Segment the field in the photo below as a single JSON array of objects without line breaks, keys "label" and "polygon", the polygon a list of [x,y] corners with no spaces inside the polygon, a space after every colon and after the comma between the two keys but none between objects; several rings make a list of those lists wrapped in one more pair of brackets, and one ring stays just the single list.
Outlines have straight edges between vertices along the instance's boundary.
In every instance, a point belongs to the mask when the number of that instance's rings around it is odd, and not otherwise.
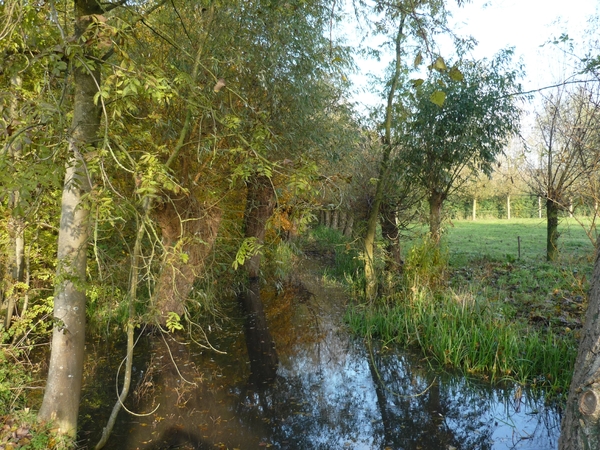
[{"label": "field", "polygon": [[[519,259],[531,262],[545,260],[546,248],[546,219],[513,219],[509,221],[505,219],[483,219],[475,221],[468,220],[452,221],[447,227],[446,241],[449,249],[451,266],[459,266],[475,259],[507,260],[512,261]],[[562,261],[574,261],[589,260],[593,257],[594,249],[582,226],[573,219],[565,218],[559,222],[559,249]],[[589,225],[589,221],[585,221],[585,225]]]}]

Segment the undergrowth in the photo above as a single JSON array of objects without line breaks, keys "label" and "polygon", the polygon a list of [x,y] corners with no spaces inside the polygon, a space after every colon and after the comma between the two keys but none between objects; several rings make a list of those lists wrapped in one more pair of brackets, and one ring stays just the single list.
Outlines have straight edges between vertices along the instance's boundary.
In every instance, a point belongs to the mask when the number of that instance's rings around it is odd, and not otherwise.
[{"label": "undergrowth", "polygon": [[382,296],[375,302],[357,302],[348,309],[347,319],[352,330],[359,335],[378,338],[386,342],[413,349],[427,357],[432,363],[447,367],[458,368],[469,374],[476,374],[493,382],[509,380],[547,390],[557,396],[567,392],[577,351],[577,339],[583,311],[583,299],[587,288],[585,277],[571,267],[565,268],[559,265],[526,263],[527,267],[534,266],[533,278],[526,276],[527,269],[515,263],[479,260],[466,267],[452,269],[448,264],[448,252],[444,245],[436,245],[426,236],[422,241],[415,244],[407,254],[402,277],[396,277],[394,289],[386,287]]}]

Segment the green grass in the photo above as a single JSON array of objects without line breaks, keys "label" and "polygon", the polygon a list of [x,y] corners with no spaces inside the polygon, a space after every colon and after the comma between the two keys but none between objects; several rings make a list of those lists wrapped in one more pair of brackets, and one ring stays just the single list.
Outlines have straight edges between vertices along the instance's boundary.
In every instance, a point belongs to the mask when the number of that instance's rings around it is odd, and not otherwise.
[{"label": "green grass", "polygon": [[362,283],[362,270],[363,264],[360,258],[360,252],[356,247],[356,243],[338,231],[327,227],[319,226],[313,229],[305,236],[300,244],[305,253],[315,255],[319,257],[327,259],[330,264],[325,273],[325,278],[330,278],[339,281],[346,281],[350,283]]},{"label": "green grass", "polygon": [[[483,219],[475,221],[453,221],[446,229],[446,237],[451,257],[450,264],[456,266],[465,264],[474,259],[483,258],[497,260],[515,260],[519,258],[519,237],[521,245],[520,259],[528,261],[543,261],[546,257],[546,219],[513,219],[509,220],[493,219]],[[594,249],[583,228],[573,219],[563,218],[559,223],[559,251],[562,256],[573,259],[589,258]]]},{"label": "green grass", "polygon": [[496,303],[491,303],[469,291],[458,293],[448,290],[444,294],[438,295],[426,289],[416,289],[399,294],[376,306],[356,305],[350,308],[347,319],[353,331],[364,336],[375,337],[418,351],[438,365],[460,369],[471,374],[477,374],[493,382],[510,380],[547,389],[558,395],[567,392],[576,353],[575,337],[556,334],[550,329],[541,330],[508,314]]}]

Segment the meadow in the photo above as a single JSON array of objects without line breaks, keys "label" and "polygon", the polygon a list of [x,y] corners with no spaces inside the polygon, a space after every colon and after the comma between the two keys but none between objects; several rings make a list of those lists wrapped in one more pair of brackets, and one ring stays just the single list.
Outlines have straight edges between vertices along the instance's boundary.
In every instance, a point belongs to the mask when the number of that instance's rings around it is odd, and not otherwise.
[{"label": "meadow", "polygon": [[[449,222],[446,227],[446,242],[448,246],[451,266],[459,266],[481,258],[497,260],[505,260],[544,261],[546,256],[546,219],[483,219],[475,221],[469,220],[457,220]],[[563,218],[559,223],[559,250],[562,261],[569,260],[583,260],[593,258],[594,248],[583,227],[574,218]],[[590,220],[583,219],[583,226],[590,227]]]}]

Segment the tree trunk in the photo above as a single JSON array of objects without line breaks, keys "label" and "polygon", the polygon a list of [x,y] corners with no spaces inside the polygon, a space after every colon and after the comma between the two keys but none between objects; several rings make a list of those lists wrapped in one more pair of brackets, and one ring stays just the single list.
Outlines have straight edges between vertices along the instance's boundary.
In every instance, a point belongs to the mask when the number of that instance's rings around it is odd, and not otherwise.
[{"label": "tree trunk", "polygon": [[[58,239],[57,270],[54,300],[54,322],[48,376],[43,400],[38,416],[41,421],[52,420],[59,433],[75,437],[77,429],[77,421],[83,369],[85,337],[85,290],[87,261],[86,257],[89,233],[89,209],[84,203],[84,196],[91,188],[85,165],[85,154],[91,146],[95,145],[100,123],[100,107],[93,102],[101,81],[98,65],[95,61],[91,66],[74,65],[74,100],[72,126],[69,141],[70,160],[67,165],[61,203],[61,215]],[[102,13],[99,3],[93,0],[75,1],[75,42],[80,37],[92,21],[91,15]]]},{"label": "tree trunk", "polygon": [[350,213],[348,213],[346,222],[345,227],[343,231],[344,236],[349,237],[353,236],[352,235],[353,229],[354,216]]},{"label": "tree trunk", "polygon": [[542,217],[542,200],[541,196],[538,196],[538,218],[541,219]]},{"label": "tree trunk", "polygon": [[381,210],[381,221],[382,235],[386,242],[386,270],[392,273],[401,273],[402,271],[403,263],[399,241],[399,231],[396,222],[395,208],[387,202],[383,202]]},{"label": "tree trunk", "polygon": [[430,210],[429,219],[429,225],[431,237],[435,243],[440,241],[441,235],[442,209],[444,198],[444,194],[434,190],[430,195],[428,201]]},{"label": "tree trunk", "polygon": [[166,323],[169,313],[173,312],[183,317],[185,309],[185,303],[189,296],[195,281],[204,269],[206,259],[210,252],[216,239],[221,219],[221,211],[217,208],[207,208],[192,197],[185,197],[178,200],[169,200],[155,209],[155,215],[162,232],[164,251],[162,266],[153,297],[153,306],[158,321],[162,326]]},{"label": "tree trunk", "polygon": [[559,443],[559,450],[591,450],[600,448],[600,290],[600,254],[597,250],[596,260],[591,282],[589,301],[582,338],[579,345],[579,349],[562,423],[562,428]]},{"label": "tree trunk", "polygon": [[339,217],[338,230],[342,233],[344,232],[346,225],[347,219],[347,215],[346,211],[340,211],[339,213]]},{"label": "tree trunk", "polygon": [[511,220],[511,201],[510,194],[507,194],[507,220]]},{"label": "tree trunk", "polygon": [[326,227],[330,227],[331,225],[331,211],[328,209],[324,211],[324,224]]},{"label": "tree trunk", "polygon": [[477,220],[477,198],[475,197],[473,197],[472,208],[472,220],[475,221]]},{"label": "tree trunk", "polygon": [[[12,286],[7,297],[7,308],[4,323],[4,329],[9,330],[19,294],[23,290],[20,288],[16,288],[15,284],[24,282],[25,254],[25,245],[24,236],[25,222],[22,216],[14,216],[9,219],[8,227],[10,236],[11,246],[9,260],[9,268],[10,284]],[[19,192],[15,191],[11,196],[11,208],[16,208],[19,201]]]},{"label": "tree trunk", "polygon": [[[12,288],[7,299],[7,307],[4,325],[5,329],[9,329],[11,324],[12,319],[19,293],[22,289],[15,289],[15,284],[23,282],[23,278],[25,262],[24,253],[25,244],[24,239],[25,220],[20,213],[15,213],[20,203],[20,193],[17,189],[9,194],[9,208],[12,214],[8,222],[8,229],[11,243],[10,250],[10,254],[8,258],[10,279],[9,284]],[[16,163],[21,157],[23,144],[22,139],[15,139],[8,149],[9,156]],[[13,96],[10,103],[9,114],[11,120],[18,121],[18,104],[17,96]],[[15,76],[11,79],[11,83],[18,89],[22,86],[22,80],[20,76]]]},{"label": "tree trunk", "polygon": [[[278,358],[273,340],[269,331],[260,295],[260,266],[261,254],[258,252],[245,261],[244,268],[248,276],[248,284],[240,299],[245,315],[245,329],[246,341],[251,367],[251,380],[254,384],[269,383],[275,379],[278,363]],[[258,175],[249,181],[247,198],[244,219],[245,237],[255,239],[258,245],[263,244],[266,230],[266,224],[274,209],[274,192],[269,178],[263,175]]]},{"label": "tree trunk", "polygon": [[558,230],[558,221],[559,205],[554,201],[548,198],[546,202],[547,220],[547,261],[554,261],[558,256],[558,239],[559,235]]},{"label": "tree trunk", "polygon": [[364,241],[365,279],[366,282],[365,293],[367,300],[374,300],[377,294],[377,278],[375,267],[374,255],[377,226],[379,219],[380,206],[383,200],[383,189],[389,173],[389,161],[392,149],[391,133],[394,99],[400,77],[402,66],[401,59],[402,55],[403,31],[405,16],[402,12],[395,40],[395,50],[394,73],[392,77],[388,94],[385,116],[385,134],[383,138],[383,154],[379,169],[379,173],[374,200],[368,218]]}]

